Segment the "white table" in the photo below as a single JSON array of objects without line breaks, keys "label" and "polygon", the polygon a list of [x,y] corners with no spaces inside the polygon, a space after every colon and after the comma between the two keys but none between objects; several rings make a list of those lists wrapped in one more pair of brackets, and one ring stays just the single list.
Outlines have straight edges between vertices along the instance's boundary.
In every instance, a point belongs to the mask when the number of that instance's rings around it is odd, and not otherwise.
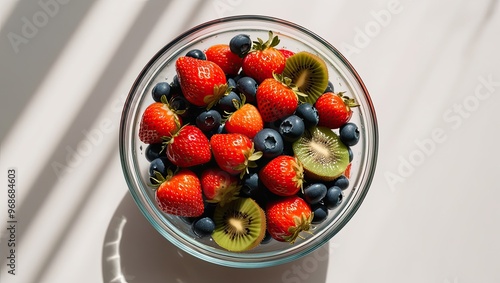
[{"label": "white table", "polygon": [[[73,282],[263,282],[422,283],[500,283],[500,224],[498,166],[500,116],[495,108],[500,106],[500,8],[495,0],[465,1],[392,1],[251,1],[229,0],[189,1],[78,1],[60,0],[16,1],[3,1],[0,13],[1,98],[1,169],[4,189],[0,190],[1,243],[0,282],[46,283]],[[285,265],[257,270],[243,270],[221,267],[200,261],[180,251],[157,234],[135,206],[123,178],[118,155],[118,127],[122,104],[135,78],[148,60],[165,44],[182,31],[208,20],[238,14],[264,14],[293,21],[319,34],[343,51],[365,81],[377,110],[380,135],[379,161],[372,187],[359,211],[328,245],[307,257]],[[16,232],[7,230],[8,172],[16,168]],[[16,276],[8,274],[10,250],[8,246],[11,234],[15,235]]]}]

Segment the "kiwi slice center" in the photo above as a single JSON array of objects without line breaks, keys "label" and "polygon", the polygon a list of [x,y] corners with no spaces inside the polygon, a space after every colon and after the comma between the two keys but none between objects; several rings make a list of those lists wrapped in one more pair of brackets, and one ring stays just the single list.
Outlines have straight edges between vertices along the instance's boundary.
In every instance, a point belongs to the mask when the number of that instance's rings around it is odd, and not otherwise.
[{"label": "kiwi slice center", "polygon": [[230,232],[237,233],[242,233],[246,232],[246,229],[245,229],[243,224],[241,220],[233,218],[230,218],[228,222],[229,222],[228,228],[233,231]]},{"label": "kiwi slice center", "polygon": [[310,151],[316,153],[322,157],[322,159],[329,159],[331,155],[331,154],[327,147],[322,143],[320,143],[314,140],[311,140],[310,146],[312,150]]},{"label": "kiwi slice center", "polygon": [[248,214],[233,211],[229,211],[229,215],[225,216],[226,220],[225,229],[224,228],[225,233],[234,239],[238,237],[244,236],[246,234],[250,233],[250,229],[246,225],[251,225],[252,219]]},{"label": "kiwi slice center", "polygon": [[302,90],[303,86],[309,84],[307,83],[311,75],[311,72],[306,69],[299,73],[299,74],[296,79],[296,84],[299,89]]},{"label": "kiwi slice center", "polygon": [[256,202],[250,198],[239,198],[223,206],[217,206],[214,215],[214,219],[216,227],[212,237],[217,244],[226,250],[238,252],[249,250],[259,245],[265,235],[266,225],[264,212]]},{"label": "kiwi slice center", "polygon": [[328,69],[324,60],[320,57],[306,51],[302,51],[293,55],[287,59],[284,71],[283,72],[283,77],[289,78],[291,82],[297,89],[299,93],[304,94],[299,96],[299,99],[304,102],[314,103],[317,99],[325,90],[328,84],[329,77],[328,76]]}]

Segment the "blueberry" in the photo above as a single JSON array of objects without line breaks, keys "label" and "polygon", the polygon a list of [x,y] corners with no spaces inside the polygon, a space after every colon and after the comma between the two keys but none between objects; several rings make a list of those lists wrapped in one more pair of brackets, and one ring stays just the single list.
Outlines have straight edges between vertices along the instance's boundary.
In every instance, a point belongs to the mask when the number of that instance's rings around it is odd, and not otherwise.
[{"label": "blueberry", "polygon": [[170,92],[172,95],[175,94],[180,94],[182,93],[179,80],[177,75],[174,75],[174,76],[171,83],[170,84],[170,88],[171,88]]},{"label": "blueberry", "polygon": [[323,204],[321,203],[319,203],[311,206],[311,210],[313,213],[313,218],[312,223],[317,224],[323,222],[328,216],[328,208]]},{"label": "blueberry", "polygon": [[236,100],[236,102],[241,104],[241,100],[239,96],[239,95],[232,91],[222,97],[218,102],[217,106],[216,106],[220,111],[221,113],[230,112],[230,113],[235,111],[236,109],[233,100]]},{"label": "blueberry", "polygon": [[313,127],[317,125],[319,121],[319,115],[317,110],[314,106],[309,103],[301,103],[297,108],[295,112],[295,116],[296,115],[302,119],[303,119],[304,123],[307,128]]},{"label": "blueberry", "polygon": [[299,139],[303,134],[305,130],[305,125],[302,119],[296,115],[290,115],[282,121],[279,128],[279,132],[282,136],[284,140],[289,142],[293,142]]},{"label": "blueberry", "polygon": [[357,144],[359,140],[359,130],[356,124],[352,123],[347,123],[340,127],[339,137],[342,142],[346,145],[349,146],[353,146]]},{"label": "blueberry", "polygon": [[170,95],[171,85],[166,82],[160,82],[156,84],[152,90],[152,96],[155,102],[161,102],[161,97],[164,95],[167,101],[170,99]]},{"label": "blueberry", "polygon": [[279,133],[275,130],[269,128],[265,128],[258,132],[253,139],[255,150],[263,152],[263,156],[266,158],[271,158],[275,157],[279,155],[283,152],[284,147],[284,143],[282,138]]},{"label": "blueberry", "polygon": [[150,176],[154,176],[155,175],[154,171],[156,171],[163,175],[161,176],[166,176],[167,170],[172,164],[167,158],[166,156],[162,156],[164,157],[159,157],[151,161],[149,168],[149,174]]},{"label": "blueberry", "polygon": [[250,197],[252,196],[252,192],[253,192],[259,189],[260,185],[258,173],[253,173],[245,175],[242,183],[242,187],[240,192],[245,196]]},{"label": "blueberry", "polygon": [[204,52],[198,49],[193,49],[189,51],[186,54],[187,57],[191,57],[196,59],[205,60],[206,60],[206,56]]},{"label": "blueberry", "polygon": [[239,79],[245,76],[245,75],[242,69],[241,69],[239,73],[235,75],[232,75],[231,78],[237,83]]},{"label": "blueberry", "polygon": [[342,191],[339,187],[335,186],[331,186],[333,187],[328,188],[327,193],[323,200],[325,205],[328,209],[332,209],[336,207],[342,203],[343,197]]},{"label": "blueberry", "polygon": [[348,188],[349,184],[349,180],[346,176],[342,175],[341,175],[333,181],[333,186],[337,186],[338,187],[342,190],[344,190]]},{"label": "blueberry", "polygon": [[154,159],[150,164],[149,168],[149,172],[150,180],[152,184],[158,184],[159,182],[157,180],[156,172],[160,173],[164,178],[167,174],[167,170],[174,165],[166,158],[168,157],[161,157]]},{"label": "blueberry", "polygon": [[334,87],[332,82],[330,81],[328,81],[328,84],[324,92],[325,93],[330,92],[334,92]]},{"label": "blueberry", "polygon": [[259,178],[257,170],[254,172],[250,171],[250,173],[245,175],[242,180],[241,184],[240,193],[240,197],[252,198],[254,200],[262,207],[266,207],[266,205],[270,198],[271,193],[269,191],[262,183]]},{"label": "blueberry", "polygon": [[255,101],[255,98],[258,85],[256,81],[252,78],[247,76],[245,76],[238,79],[237,84],[237,88],[239,92],[246,96],[246,102],[247,102],[251,103]]},{"label": "blueberry", "polygon": [[220,126],[222,118],[220,114],[220,113],[215,110],[211,109],[203,112],[198,115],[196,119],[196,124],[201,131],[205,132],[209,132],[213,130],[218,128]]},{"label": "blueberry", "polygon": [[211,236],[215,229],[215,224],[213,220],[209,217],[204,217],[195,221],[192,225],[193,231],[197,236],[202,237],[206,237]]},{"label": "blueberry", "polygon": [[232,88],[232,89],[236,88],[236,81],[232,78],[227,78],[227,83],[228,87]]},{"label": "blueberry", "polygon": [[250,197],[255,198],[258,194],[261,187],[261,183],[259,180],[258,173],[257,174],[256,172],[245,175],[243,180],[242,182],[242,186],[240,190],[240,195],[244,196],[245,197]]},{"label": "blueberry", "polygon": [[146,147],[145,154],[146,159],[150,162],[151,162],[155,159],[161,157],[161,153],[163,148],[164,148],[164,144],[162,143],[158,143],[154,144],[150,144]]},{"label": "blueberry", "polygon": [[172,79],[172,80],[171,84],[170,84],[172,88],[175,88],[180,87],[180,83],[177,73]]},{"label": "blueberry", "polygon": [[229,43],[230,50],[234,53],[240,57],[244,57],[250,50],[252,46],[252,42],[251,38],[247,35],[245,34],[238,34],[231,39]]},{"label": "blueberry", "polygon": [[349,156],[349,162],[352,162],[354,155],[353,157],[353,152],[351,148],[349,147],[347,147]]},{"label": "blueberry", "polygon": [[312,204],[311,205],[319,203],[326,195],[327,193],[327,186],[322,183],[313,183],[304,188],[304,198],[308,204]]}]

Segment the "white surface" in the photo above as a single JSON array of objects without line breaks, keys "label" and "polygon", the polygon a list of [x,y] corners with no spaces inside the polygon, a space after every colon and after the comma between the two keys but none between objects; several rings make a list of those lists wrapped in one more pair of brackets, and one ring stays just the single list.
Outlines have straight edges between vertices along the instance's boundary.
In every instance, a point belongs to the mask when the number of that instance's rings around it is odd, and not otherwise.
[{"label": "white surface", "polygon": [[[0,14],[1,98],[1,169],[4,187],[0,190],[1,250],[0,283],[109,282],[331,282],[354,283],[376,282],[481,283],[500,282],[500,212],[497,208],[500,192],[497,175],[500,92],[500,8],[496,0],[464,1],[390,1],[259,1],[223,0],[195,1],[14,1],[3,2]],[[322,36],[343,51],[365,81],[377,110],[380,135],[379,163],[372,187],[358,213],[328,245],[308,257],[282,266],[257,270],[230,269],[201,262],[179,251],[160,237],[139,213],[129,194],[121,172],[117,148],[121,106],[136,76],[156,51],[182,31],[211,19],[238,14],[261,14],[279,17],[298,23]],[[7,185],[7,170],[10,166],[17,168],[16,276],[8,274]],[[35,30],[24,27],[26,19],[32,23],[34,15],[39,27]],[[24,37],[23,43],[12,44],[12,33]],[[46,11],[40,3],[52,3]]]}]

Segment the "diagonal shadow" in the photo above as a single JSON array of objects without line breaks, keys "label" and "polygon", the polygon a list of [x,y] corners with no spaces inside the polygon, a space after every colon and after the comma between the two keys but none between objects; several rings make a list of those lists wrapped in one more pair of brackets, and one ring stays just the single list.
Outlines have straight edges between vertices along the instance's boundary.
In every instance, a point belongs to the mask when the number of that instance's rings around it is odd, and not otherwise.
[{"label": "diagonal shadow", "polygon": [[[148,1],[142,8],[130,30],[122,41],[119,48],[109,62],[99,81],[95,83],[87,99],[80,109],[72,122],[72,126],[60,140],[57,147],[48,160],[49,164],[46,165],[36,178],[36,189],[30,187],[29,191],[31,192],[19,206],[18,215],[24,227],[29,227],[35,214],[43,205],[46,199],[50,194],[53,187],[57,185],[58,178],[51,166],[52,161],[64,161],[67,153],[64,149],[66,147],[76,148],[78,143],[85,138],[82,131],[91,127],[95,121],[95,117],[99,114],[106,105],[109,105],[111,98],[108,94],[113,93],[116,87],[127,70],[130,66],[131,62],[130,58],[133,58],[155,25],[158,19],[172,1]],[[184,29],[188,27],[191,22],[203,9],[192,9],[190,13],[183,20],[185,21],[181,28]],[[60,240],[64,239],[71,229],[70,224],[59,237]],[[96,184],[86,187],[87,195],[91,195]],[[47,259],[51,259],[57,253],[57,249],[53,249]],[[106,172],[106,165],[102,165],[99,177]],[[45,266],[42,270],[46,269],[51,261],[47,260]],[[79,206],[84,205],[86,200],[82,199]],[[72,217],[77,218],[77,210],[75,210]],[[193,7],[201,8],[204,5],[194,5]],[[22,234],[17,237],[22,241],[23,236]]]},{"label": "diagonal shadow", "polygon": [[[168,6],[169,2],[165,1],[159,5],[158,3],[148,2],[140,13],[130,31],[120,46],[124,46],[127,48],[121,48],[115,55],[110,62],[104,73],[105,74],[92,90],[90,97],[75,119],[74,124],[78,124],[87,121],[89,127],[100,110],[98,107],[86,107],[92,105],[92,100],[96,100],[95,103],[99,104],[100,97],[108,97],[102,94],[111,93],[123,76],[130,64],[130,60],[126,60],[133,57],[136,51],[144,41],[148,34],[147,32],[142,32],[152,30],[157,20]],[[99,181],[105,173],[111,162],[116,156],[116,150],[111,150],[104,159],[104,162],[99,166],[98,175],[94,176],[92,180],[84,190],[87,192],[84,197],[73,210],[70,219],[77,219],[79,213],[88,202],[88,200],[98,186]],[[23,215],[25,211],[22,208],[26,207],[30,208],[30,212],[34,213],[39,209],[33,209],[33,205],[41,206],[44,201],[39,196],[25,201],[19,213],[24,225],[29,226],[29,219],[32,219],[27,215]],[[51,264],[51,260],[44,260],[43,264],[35,271],[35,283],[43,280],[46,272]],[[74,221],[69,221],[70,224],[64,227],[64,229],[58,236],[54,243],[62,243],[72,229]],[[58,247],[53,247],[45,259],[54,259],[58,251]],[[45,188],[52,188],[58,180],[54,180],[54,185],[42,186]],[[64,139],[68,139],[73,136],[68,133]],[[112,139],[117,144],[117,137]],[[73,127],[73,128],[82,129],[82,127]],[[192,17],[188,17],[185,19],[192,19]],[[101,104],[106,105],[106,101]],[[45,174],[50,172],[40,174],[46,176]],[[115,72],[118,70],[122,72]]]},{"label": "diagonal shadow", "polygon": [[[6,22],[0,28],[0,60],[1,64],[0,75],[1,97],[2,101],[1,105],[2,121],[0,125],[0,141],[4,140],[5,136],[19,117],[26,105],[43,81],[48,72],[62,52],[72,35],[93,5],[94,1],[73,1],[63,5],[55,1],[40,1],[44,3],[52,2],[57,3],[48,8],[53,16],[49,16],[37,1],[17,1],[16,6]],[[41,12],[48,16],[45,25],[42,16],[35,20],[38,26],[33,23],[33,15],[41,15]],[[13,34],[17,35],[25,40],[14,39]],[[30,31],[30,25],[26,21],[30,22],[33,27]]]},{"label": "diagonal shadow", "polygon": [[[50,163],[54,161],[58,161],[64,165],[68,152],[65,148],[71,148],[75,150],[81,140],[85,139],[85,135],[82,133],[85,129],[90,130],[96,118],[105,106],[109,104],[110,97],[109,93],[112,93],[116,87],[131,63],[130,58],[134,57],[136,52],[141,46],[148,34],[146,31],[150,31],[167,6],[168,1],[159,2],[148,1],[140,12],[127,36],[122,41],[119,49],[110,60],[99,81],[96,82],[85,102],[82,104],[69,129],[60,140],[56,149],[48,159],[49,164],[46,164],[43,169],[36,178],[36,189],[32,188],[29,189],[30,193],[20,205],[18,214],[20,219],[23,219],[23,225],[28,227],[31,222],[33,213],[40,209],[53,188],[57,184],[58,178]],[[74,173],[79,169],[75,168]]]},{"label": "diagonal shadow", "polygon": [[[148,2],[140,13],[135,23],[121,46],[126,45],[128,43],[135,42],[139,45],[144,41],[134,35],[139,34],[145,38],[148,34],[143,32],[152,30],[157,18],[160,17],[164,10],[167,9],[170,2],[162,2],[161,7],[154,3]],[[106,173],[106,168],[108,168],[112,159],[116,157],[116,150],[111,150],[104,159],[105,161],[99,166],[98,175],[94,176],[92,180],[85,189],[86,193],[84,198],[80,200],[78,204],[73,210],[70,219],[77,219],[79,213],[88,202],[88,200],[98,186],[99,181]],[[43,281],[46,272],[49,268],[51,263],[49,259],[55,258],[58,251],[58,247],[53,247],[47,257],[42,266],[38,268],[34,277],[36,281],[31,283]],[[129,51],[123,51],[120,49],[110,62],[109,68],[114,65],[115,61],[122,63],[128,66],[126,58],[131,58],[139,46],[131,46]],[[198,9],[192,9],[190,14],[186,17],[181,29],[186,29],[190,24],[191,20],[197,16],[203,9],[199,9],[204,5],[195,5]],[[62,243],[72,229],[74,221],[69,221],[69,223],[58,236],[54,243]],[[108,81],[104,78],[98,82],[91,93],[95,93],[100,88],[101,84],[107,84],[107,87],[111,88],[117,85],[117,83],[105,83]],[[37,198],[33,198],[33,202],[37,202],[39,206],[44,202]],[[21,214],[20,219],[30,219],[28,216],[24,217]],[[122,74],[114,78],[118,80],[124,75]],[[33,208],[26,201],[26,207]],[[118,66],[123,68],[123,73],[126,69],[126,66]],[[102,85],[102,89],[107,90],[105,85]],[[113,139],[117,145],[117,137]],[[39,209],[33,209],[32,212],[34,213]],[[25,224],[26,220],[23,220],[23,224]],[[80,113],[86,113],[84,110]],[[107,75],[109,72],[105,72]]]},{"label": "diagonal shadow", "polygon": [[[71,220],[77,219],[82,210],[84,209],[93,194],[99,183],[105,174],[106,170],[112,162],[113,158],[116,158],[117,150],[113,149],[107,153],[103,163],[99,165],[98,175],[93,176],[92,179],[84,190],[87,192],[79,201],[76,206],[73,207],[72,211],[69,211]],[[62,243],[71,231],[76,221],[69,221],[69,224],[64,227],[53,243],[54,243],[50,250],[49,254],[43,259],[42,264],[36,267],[31,267],[30,274],[35,274],[33,283],[44,282],[44,276],[51,264],[51,259],[55,258],[59,249],[59,244]],[[117,137],[113,139],[118,143]],[[82,243],[74,243],[76,245]],[[24,223],[26,221],[22,218]]]}]

